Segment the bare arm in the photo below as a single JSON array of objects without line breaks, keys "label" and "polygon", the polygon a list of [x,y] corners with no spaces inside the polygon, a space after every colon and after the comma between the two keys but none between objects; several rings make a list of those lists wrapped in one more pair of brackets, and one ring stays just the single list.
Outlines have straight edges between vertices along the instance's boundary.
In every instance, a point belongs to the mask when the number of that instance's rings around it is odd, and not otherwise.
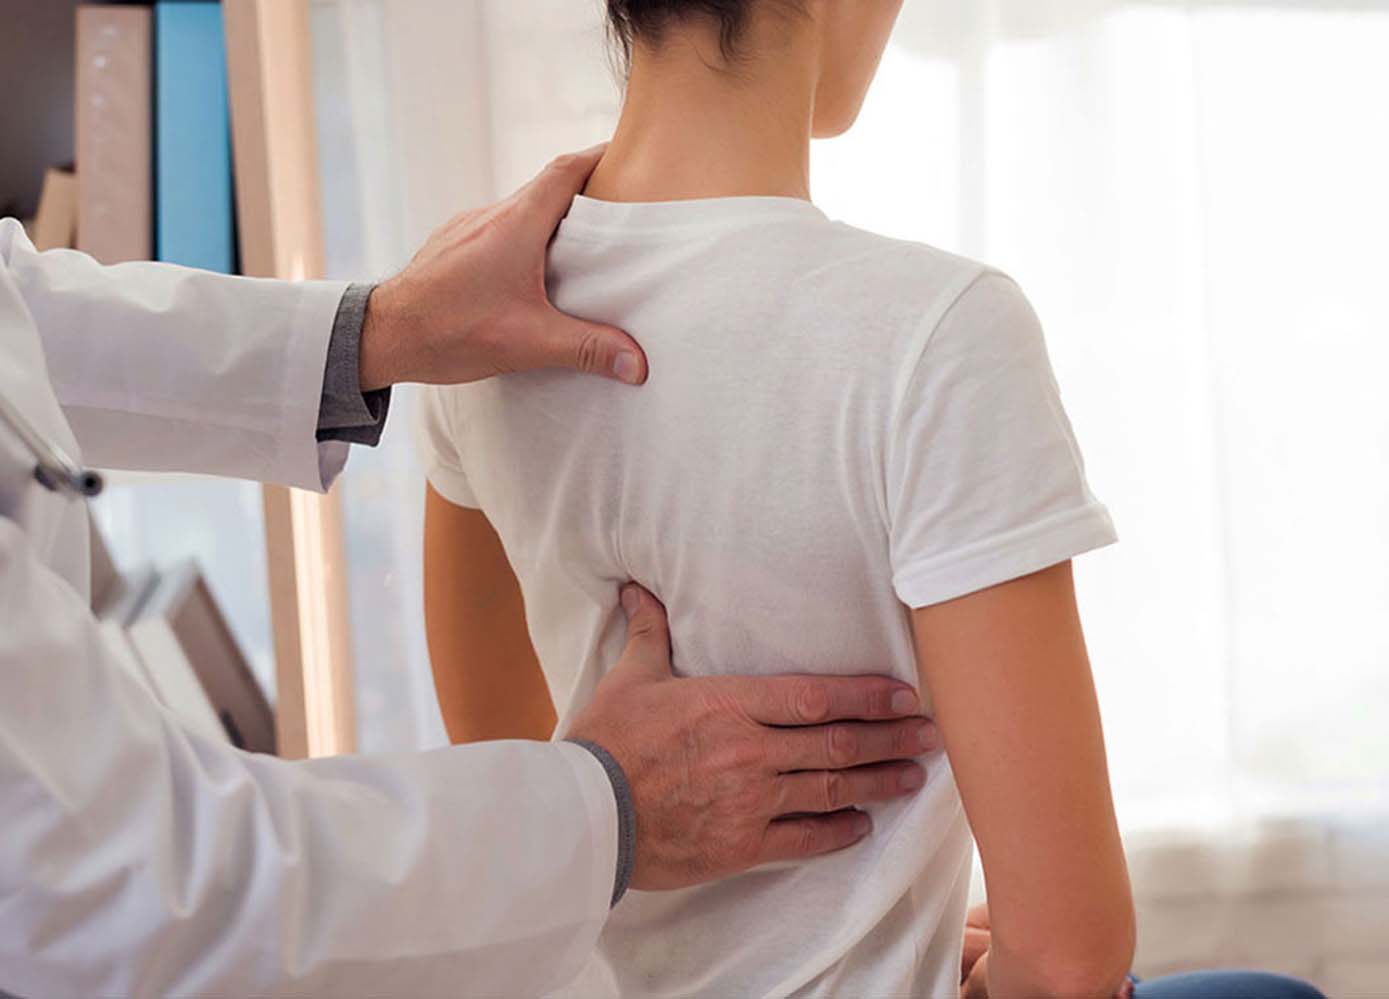
[{"label": "bare arm", "polygon": [[455,506],[429,486],[427,490],[424,542],[424,597],[427,639],[441,712],[452,743],[507,739],[549,740],[556,723],[556,715],[541,668],[528,634],[522,593],[496,532],[481,511]]},{"label": "bare arm", "polygon": [[933,696],[939,724],[982,859],[990,902],[992,944],[982,977],[989,996],[1112,996],[1119,990],[1132,961],[1135,930],[1131,891],[1111,797],[1099,712],[1074,593],[1069,561],[1038,573],[969,596],[913,612],[918,662]]}]

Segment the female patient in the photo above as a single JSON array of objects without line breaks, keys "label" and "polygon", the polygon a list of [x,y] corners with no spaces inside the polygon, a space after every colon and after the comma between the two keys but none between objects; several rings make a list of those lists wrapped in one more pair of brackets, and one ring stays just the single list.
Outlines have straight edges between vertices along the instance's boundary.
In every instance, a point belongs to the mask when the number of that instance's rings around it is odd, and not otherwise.
[{"label": "female patient", "polygon": [[441,705],[453,739],[549,738],[586,699],[623,644],[618,584],[635,579],[668,605],[675,663],[681,672],[887,672],[919,682],[946,741],[917,797],[872,809],[874,835],[842,853],[669,894],[632,893],[618,905],[577,996],[613,986],[626,996],[956,996],[973,830],[993,908],[991,950],[971,984],[999,996],[1113,996],[1133,956],[1133,909],[1109,791],[1100,725],[1068,560],[1114,540],[1108,515],[1090,494],[1033,311],[1007,276],[927,246],[889,240],[830,221],[808,201],[810,139],[844,132],[856,117],[902,0],[608,0],[612,26],[631,59],[626,106],[610,149],[554,240],[547,282],[557,307],[629,330],[648,351],[652,380],[639,391],[543,372],[429,394],[423,419],[430,480],[425,544],[428,631]]}]

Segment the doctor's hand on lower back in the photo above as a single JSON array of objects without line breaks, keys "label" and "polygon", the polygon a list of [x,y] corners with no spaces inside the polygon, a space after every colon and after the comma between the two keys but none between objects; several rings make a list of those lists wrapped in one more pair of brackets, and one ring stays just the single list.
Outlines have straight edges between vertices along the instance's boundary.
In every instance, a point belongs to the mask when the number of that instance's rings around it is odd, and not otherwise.
[{"label": "doctor's hand on lower back", "polygon": [[366,392],[402,382],[453,384],[474,381],[503,373],[542,368],[570,368],[638,385],[646,381],[646,357],[634,340],[618,329],[564,315],[550,304],[545,285],[546,251],[554,232],[606,148],[602,146],[555,160],[532,183],[501,203],[459,215],[435,232],[403,272],[379,285],[369,298],[360,351],[361,388]]},{"label": "doctor's hand on lower back", "polygon": [[924,784],[925,771],[911,759],[933,749],[940,742],[934,725],[918,715],[918,697],[910,686],[885,677],[763,676],[676,679],[673,674],[665,608],[641,587],[628,586],[621,595],[629,620],[629,643],[621,660],[605,678],[567,735],[602,746],[624,768],[637,817],[632,887],[648,890],[672,889],[709,881],[778,860],[807,858],[849,847],[870,832],[869,818],[854,807],[912,794]]}]

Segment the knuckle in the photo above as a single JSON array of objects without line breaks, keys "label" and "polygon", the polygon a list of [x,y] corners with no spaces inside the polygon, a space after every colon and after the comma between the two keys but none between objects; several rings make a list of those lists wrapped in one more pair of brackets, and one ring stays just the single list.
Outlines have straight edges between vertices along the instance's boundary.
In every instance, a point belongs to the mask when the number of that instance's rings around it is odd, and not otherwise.
[{"label": "knuckle", "polygon": [[893,739],[893,749],[896,756],[903,758],[910,758],[921,754],[917,725],[900,725]]},{"label": "knuckle", "polygon": [[728,753],[731,766],[736,769],[743,770],[762,769],[767,756],[765,748],[761,740],[755,737],[746,737],[732,740],[728,747]]},{"label": "knuckle", "polygon": [[812,724],[824,721],[829,717],[831,706],[829,696],[823,685],[808,679],[799,683],[792,693],[794,714],[803,722]]},{"label": "knuckle", "polygon": [[798,851],[805,855],[811,855],[821,852],[822,848],[823,838],[820,825],[811,821],[800,821],[797,825],[795,840]]},{"label": "knuckle", "polygon": [[596,331],[590,330],[584,333],[578,343],[576,350],[576,368],[580,371],[586,373],[595,373],[599,371],[601,365],[603,341],[601,336]]},{"label": "knuckle", "polygon": [[518,342],[525,339],[526,328],[509,316],[504,315],[497,317],[492,321],[478,327],[474,334],[474,343],[479,354],[490,359],[499,370],[511,370],[514,365],[514,352]]},{"label": "knuckle", "polygon": [[638,617],[631,620],[628,626],[628,640],[646,639],[651,637],[656,633],[657,625],[649,617]]},{"label": "knuckle", "polygon": [[571,153],[566,153],[555,157],[550,164],[550,169],[555,172],[561,173],[573,171],[579,165],[579,157]]},{"label": "knuckle", "polygon": [[495,206],[489,211],[477,215],[472,221],[471,227],[475,234],[481,237],[500,237],[505,222],[514,215],[513,202],[505,202]]},{"label": "knuckle", "polygon": [[763,824],[756,829],[725,839],[719,851],[721,864],[720,876],[727,877],[743,873],[767,862],[769,849],[769,837],[767,833],[767,825]]},{"label": "knuckle", "polygon": [[692,854],[686,861],[686,872],[694,881],[703,881],[714,873],[718,863],[717,859],[713,854],[700,851]]},{"label": "knuckle", "polygon": [[834,771],[825,772],[823,780],[823,811],[828,812],[838,811],[848,805],[850,793],[848,785],[848,780],[842,773]]},{"label": "knuckle", "polygon": [[729,853],[740,862],[750,862],[762,852],[767,838],[768,824],[763,821],[756,824],[749,824],[733,835],[728,838],[728,845]]},{"label": "knuckle", "polygon": [[855,732],[847,726],[835,725],[827,728],[827,756],[831,765],[835,767],[847,767],[856,762],[859,754],[859,740]]},{"label": "knuckle", "polygon": [[742,821],[746,821],[750,818],[758,818],[764,813],[766,797],[760,790],[748,784],[732,794],[730,800],[730,806],[735,816]]}]

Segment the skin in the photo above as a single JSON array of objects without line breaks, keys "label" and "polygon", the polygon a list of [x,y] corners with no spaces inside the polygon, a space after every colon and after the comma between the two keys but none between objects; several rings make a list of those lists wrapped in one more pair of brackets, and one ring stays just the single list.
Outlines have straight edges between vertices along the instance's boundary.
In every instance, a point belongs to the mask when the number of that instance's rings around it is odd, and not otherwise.
[{"label": "skin", "polygon": [[[1114,996],[1122,988],[1133,957],[1135,925],[1127,870],[1112,802],[1099,712],[1068,562],[991,589],[913,612],[918,665],[933,695],[938,722],[983,864],[989,898],[987,949],[977,957],[965,986],[968,996]],[[967,947],[981,943],[978,928],[966,938]]]},{"label": "skin", "polygon": [[[984,959],[991,948],[991,925],[987,903],[982,903],[971,908],[967,914],[961,973],[962,995],[967,997],[972,994],[988,994],[987,963]],[[1132,999],[1134,992],[1133,979],[1127,979],[1114,999]]]},{"label": "skin", "polygon": [[[1100,719],[1068,562],[958,600],[912,611],[921,681],[933,692],[940,728],[983,862],[991,904],[987,940],[974,933],[966,996],[1113,996],[1121,989],[1134,952],[1134,916],[1129,882],[1112,803]],[[590,196],[613,201],[655,201],[754,195],[809,197],[809,139],[847,129],[860,108],[901,3],[897,0],[804,0],[796,14],[770,4],[756,8],[736,65],[723,63],[714,29],[696,20],[671,24],[658,42],[636,44],[622,122],[586,187]],[[425,544],[433,565],[428,626],[444,714],[456,736],[543,729],[554,710],[541,700],[513,573],[483,517],[430,497]],[[833,784],[824,772],[803,784],[822,811],[853,800],[855,784],[843,775]],[[816,735],[830,763],[847,763],[833,735]],[[845,744],[864,748],[868,729],[840,727]],[[635,717],[656,716],[680,730],[681,718],[647,705]],[[790,792],[770,792],[764,813],[791,804]],[[481,619],[485,612],[499,639],[490,645]],[[699,806],[675,817],[698,824]],[[677,834],[665,841],[678,850]]]},{"label": "skin", "polygon": [[541,667],[528,634],[522,592],[495,530],[480,512],[456,507],[427,485],[426,494],[424,565],[424,599],[428,645],[437,693],[447,732],[453,744],[503,739],[549,740],[558,720]]}]

